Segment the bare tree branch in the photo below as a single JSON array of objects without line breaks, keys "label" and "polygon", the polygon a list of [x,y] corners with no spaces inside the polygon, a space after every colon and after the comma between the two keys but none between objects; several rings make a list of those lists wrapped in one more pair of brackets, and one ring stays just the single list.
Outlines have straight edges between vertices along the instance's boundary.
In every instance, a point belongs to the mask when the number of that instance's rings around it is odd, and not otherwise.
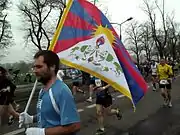
[{"label": "bare tree branch", "polygon": [[140,64],[140,56],[142,52],[143,49],[141,44],[140,42],[141,36],[142,38],[142,33],[140,33],[140,25],[136,22],[135,22],[131,24],[129,28],[129,29],[126,30],[127,36],[126,42],[127,40],[130,45],[131,46],[127,49],[129,50],[133,52],[134,52],[135,56],[136,54],[137,64],[138,68]]},{"label": "bare tree branch", "polygon": [[12,33],[11,29],[11,25],[10,24],[7,20],[8,14],[7,15],[4,11],[8,9],[10,4],[11,4],[9,0],[4,0],[0,1],[0,50],[4,52],[1,52],[1,56],[0,57],[4,56],[3,57],[7,54],[3,55],[5,54],[2,55],[2,53],[6,52],[5,49],[6,49],[12,45],[13,41]]},{"label": "bare tree branch", "polygon": [[[32,42],[37,48],[41,50],[44,46],[48,47],[50,44],[50,37],[54,36],[51,34],[54,33],[55,29],[54,25],[55,27],[57,24],[57,22],[51,21],[52,25],[52,28],[51,28],[48,20],[52,20],[52,18],[50,18],[53,9],[57,10],[57,11],[59,14],[58,10],[62,11],[64,7],[62,0],[30,0],[30,1],[29,5],[27,5],[22,3],[19,5],[19,9],[23,14],[24,12],[24,17],[27,24],[29,24],[31,31],[28,32],[30,33],[26,35],[25,39],[28,39],[30,37]],[[62,12],[61,11],[60,14],[60,18],[62,14]],[[52,29],[53,27],[54,29]],[[25,40],[27,41],[29,40]],[[51,31],[53,32],[50,32]]]},{"label": "bare tree branch", "polygon": [[29,34],[31,38],[31,40],[38,49],[41,50],[41,49],[38,45],[38,43],[37,45],[35,41],[34,40],[33,35],[31,29],[29,29],[29,33],[31,34]]},{"label": "bare tree branch", "polygon": [[42,21],[42,23],[45,21],[51,12],[52,11],[52,7],[49,7],[49,11],[48,12]]},{"label": "bare tree branch", "polygon": [[162,21],[163,30],[159,29],[159,31],[156,27],[156,15],[154,11],[156,7],[150,6],[150,1],[146,0],[144,0],[144,4],[145,6],[144,10],[147,15],[148,15],[151,26],[152,36],[155,42],[156,48],[157,48],[161,58],[164,54],[164,50],[167,43],[167,29],[166,24],[165,13],[164,4],[164,0],[163,1],[163,8],[159,8],[161,7],[159,6],[157,0],[155,1],[155,5],[159,12],[160,12]]},{"label": "bare tree branch", "polygon": [[2,41],[4,34],[5,30],[5,26],[7,14],[6,14],[1,22],[2,22],[2,24],[0,36],[0,43]]}]

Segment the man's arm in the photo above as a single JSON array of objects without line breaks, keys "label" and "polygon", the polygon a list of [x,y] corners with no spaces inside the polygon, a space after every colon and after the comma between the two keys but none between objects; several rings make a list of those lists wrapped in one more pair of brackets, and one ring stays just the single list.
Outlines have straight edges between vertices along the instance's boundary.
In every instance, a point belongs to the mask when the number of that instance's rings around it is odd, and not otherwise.
[{"label": "man's arm", "polygon": [[172,84],[173,72],[172,67],[170,65],[168,71],[169,79],[168,77],[169,82],[171,82]]},{"label": "man's arm", "polygon": [[63,126],[59,126],[50,128],[46,128],[45,131],[45,135],[65,135],[77,132],[80,130],[80,122],[76,122],[78,123],[74,123],[69,125]]},{"label": "man's arm", "polygon": [[171,66],[169,66],[169,74],[172,78],[173,74],[173,71]]},{"label": "man's arm", "polygon": [[106,89],[110,87],[112,85],[108,84],[102,88],[105,89]]},{"label": "man's arm", "polygon": [[158,64],[156,68],[157,70],[157,77],[159,81],[160,79],[159,68]]},{"label": "man's arm", "polygon": [[92,89],[94,90],[98,90],[101,91],[106,89],[110,87],[112,85],[108,84],[107,85],[103,87],[96,86]]}]

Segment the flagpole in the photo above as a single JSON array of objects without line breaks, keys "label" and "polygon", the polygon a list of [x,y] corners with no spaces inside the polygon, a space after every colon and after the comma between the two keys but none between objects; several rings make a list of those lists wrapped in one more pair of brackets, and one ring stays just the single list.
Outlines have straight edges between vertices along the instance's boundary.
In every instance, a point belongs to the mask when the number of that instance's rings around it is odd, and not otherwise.
[{"label": "flagpole", "polygon": [[[37,78],[35,82],[32,90],[29,98],[24,111],[26,114],[28,110],[31,102],[34,94],[37,86],[37,81],[38,83]],[[19,126],[19,128],[21,128],[23,123],[20,123]]]},{"label": "flagpole", "polygon": [[37,78],[35,82],[31,93],[29,99],[25,108],[25,111],[23,112],[27,112],[29,108],[31,102],[35,91],[37,86],[37,81],[38,83]]}]

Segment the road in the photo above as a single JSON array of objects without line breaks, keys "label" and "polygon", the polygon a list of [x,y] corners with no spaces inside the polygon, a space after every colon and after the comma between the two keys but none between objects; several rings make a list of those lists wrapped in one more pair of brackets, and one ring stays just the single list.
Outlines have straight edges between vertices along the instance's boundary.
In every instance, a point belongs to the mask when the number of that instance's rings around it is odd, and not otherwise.
[{"label": "road", "polygon": [[[159,92],[153,92],[150,87],[148,92],[139,103],[136,108],[136,112],[133,112],[132,106],[129,100],[125,97],[116,92],[113,93],[114,101],[114,107],[119,107],[123,113],[123,119],[119,121],[114,117],[106,117],[106,134],[111,135],[180,135],[180,124],[179,120],[180,114],[180,96],[179,92],[180,86],[179,84],[180,80],[178,77],[173,84],[172,96],[173,98],[173,108],[166,108],[162,107],[163,102]],[[92,103],[88,103],[82,100],[77,102],[77,107],[81,117],[81,121],[82,125],[81,130],[78,135],[94,135],[97,128],[96,114],[95,109],[95,99]],[[0,134],[9,135],[24,135],[24,129],[18,129],[18,125],[16,121],[13,125],[0,127]],[[36,100],[34,99],[30,107],[29,112],[31,114],[35,112],[35,104]],[[25,105],[24,101],[21,105],[23,109]],[[83,98],[83,95],[77,95]]]}]

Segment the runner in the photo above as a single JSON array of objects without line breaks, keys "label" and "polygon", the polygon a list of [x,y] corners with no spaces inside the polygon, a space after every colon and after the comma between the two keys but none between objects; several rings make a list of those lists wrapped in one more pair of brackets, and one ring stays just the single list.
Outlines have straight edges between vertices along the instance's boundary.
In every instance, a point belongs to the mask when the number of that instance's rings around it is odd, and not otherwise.
[{"label": "runner", "polygon": [[158,64],[153,60],[152,59],[151,69],[152,77],[152,81],[153,91],[157,91],[157,66]]},{"label": "runner", "polygon": [[63,81],[63,77],[65,76],[63,70],[58,70],[57,76],[59,80]]},{"label": "runner", "polygon": [[96,132],[96,135],[104,134],[105,133],[104,122],[104,117],[105,119],[104,115],[105,113],[109,115],[116,115],[119,121],[122,117],[122,116],[118,108],[117,109],[113,109],[111,108],[112,104],[112,97],[109,92],[108,89],[111,86],[106,83],[100,80],[101,79],[96,79],[95,81],[96,87],[94,87],[94,89],[96,92],[96,106],[97,118],[99,126],[99,128]]},{"label": "runner", "polygon": [[80,89],[80,85],[79,80],[80,82],[80,77],[82,76],[80,72],[81,71],[76,70],[78,69],[73,69],[71,73],[72,79],[73,84],[72,89],[74,97],[75,97],[77,92],[83,93],[85,96],[85,92],[84,91]]},{"label": "runner", "polygon": [[89,91],[89,98],[87,100],[88,102],[92,102],[92,98],[95,85],[95,77],[91,75],[90,78]]},{"label": "runner", "polygon": [[161,58],[160,63],[157,68],[158,77],[159,81],[159,87],[161,90],[161,94],[164,99],[164,104],[165,106],[169,105],[167,106],[172,107],[171,98],[171,91],[172,87],[171,89],[172,85],[171,87],[173,73],[172,70],[171,66],[170,66],[167,64],[166,63],[164,59],[162,59]]},{"label": "runner", "polygon": [[13,119],[15,118],[19,118],[19,113],[15,111],[15,110],[12,105],[13,101],[14,103],[13,97],[14,91],[16,88],[16,87],[7,77],[7,73],[6,69],[5,69],[2,67],[0,67],[0,116],[5,113],[9,115],[12,115],[12,117],[10,117],[8,124],[12,124],[13,123]]},{"label": "runner", "polygon": [[[14,105],[16,113],[20,108],[20,105],[16,103],[15,99],[14,101],[15,94],[16,86],[13,82],[14,82],[13,79],[13,78],[9,71],[7,71],[6,74],[7,79],[11,82],[10,85],[11,85],[10,88],[10,95],[9,95],[11,100],[10,101],[10,102],[13,108]],[[11,115],[9,117],[8,125],[11,125],[14,121],[14,117],[15,116]]]}]

